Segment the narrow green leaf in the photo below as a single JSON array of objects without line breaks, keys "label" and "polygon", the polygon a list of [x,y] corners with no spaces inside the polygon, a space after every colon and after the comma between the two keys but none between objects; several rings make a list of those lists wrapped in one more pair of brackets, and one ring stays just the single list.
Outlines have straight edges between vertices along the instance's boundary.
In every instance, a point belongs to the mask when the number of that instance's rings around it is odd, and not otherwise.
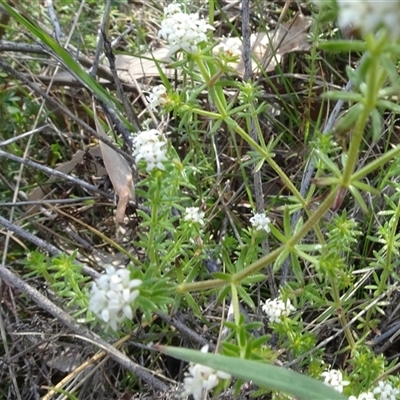
[{"label": "narrow green leaf", "polygon": [[245,289],[241,286],[237,286],[238,293],[241,299],[253,310],[255,310],[255,305],[251,298]]},{"label": "narrow green leaf", "polygon": [[327,41],[322,41],[318,42],[318,48],[325,51],[342,52],[351,52],[353,51],[358,52],[362,52],[366,51],[366,44],[364,41],[356,40],[339,40],[337,41],[331,40]]},{"label": "narrow green leaf", "polygon": [[342,100],[355,103],[358,102],[362,102],[363,98],[362,94],[352,92],[336,91],[328,91],[330,92],[323,93],[321,97],[324,99],[335,100]]},{"label": "narrow green leaf", "polygon": [[381,100],[383,99],[377,101],[378,108],[379,107],[385,108],[384,109],[392,111],[396,113],[400,113],[400,105],[387,100]]},{"label": "narrow green leaf", "polygon": [[364,213],[367,214],[371,211],[370,210],[366,204],[361,194],[357,188],[355,186],[351,185],[350,187],[349,185],[349,190],[352,194],[358,204]]},{"label": "narrow green leaf", "polygon": [[255,361],[212,354],[208,354],[193,350],[174,347],[155,346],[156,349],[168,355],[184,361],[197,363],[203,365],[226,372],[237,378],[243,379],[245,381],[251,381],[261,387],[266,387],[273,390],[287,393],[297,398],[307,400],[347,400],[347,397],[324,384],[323,382],[284,368]]},{"label": "narrow green leaf", "polygon": [[369,192],[378,196],[382,193],[377,189],[363,182],[359,181],[354,181],[356,182],[352,182],[352,185],[359,189],[363,190],[364,191]]}]

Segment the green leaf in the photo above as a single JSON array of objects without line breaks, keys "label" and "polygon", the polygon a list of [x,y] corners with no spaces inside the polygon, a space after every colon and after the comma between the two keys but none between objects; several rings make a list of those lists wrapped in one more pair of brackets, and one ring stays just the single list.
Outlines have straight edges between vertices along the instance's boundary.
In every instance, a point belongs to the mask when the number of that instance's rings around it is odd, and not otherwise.
[{"label": "green leaf", "polygon": [[337,41],[331,40],[327,41],[321,41],[317,43],[318,48],[325,51],[340,52],[351,52],[353,51],[358,52],[362,52],[366,51],[366,44],[364,41],[356,40],[339,40]]},{"label": "green leaf", "polygon": [[271,233],[280,243],[284,244],[287,242],[287,238],[272,224],[269,225],[269,226]]},{"label": "green leaf", "polygon": [[356,182],[352,182],[352,186],[364,191],[369,192],[378,196],[382,193],[377,189],[363,182],[359,181],[354,181]]},{"label": "green leaf", "polygon": [[334,129],[335,134],[343,134],[348,133],[350,129],[354,126],[361,113],[363,112],[364,106],[362,103],[358,103],[347,111],[344,116],[340,118],[338,122],[335,125],[333,131]]},{"label": "green leaf", "polygon": [[360,103],[363,101],[363,97],[361,94],[352,92],[334,91],[328,91],[330,92],[323,93],[321,97],[324,99],[335,100],[342,100],[350,102]]},{"label": "green leaf", "polygon": [[253,310],[255,310],[255,305],[251,298],[245,289],[241,286],[237,286],[238,293],[241,299]]},{"label": "green leaf", "polygon": [[216,272],[212,274],[212,275],[214,279],[219,279],[223,280],[227,282],[231,282],[232,278],[232,275],[227,273],[217,272]]},{"label": "green leaf", "polygon": [[361,194],[357,188],[353,185],[349,185],[349,190],[352,194],[358,204],[362,210],[365,214],[368,214],[370,211],[363,198]]},{"label": "green leaf", "polygon": [[376,108],[374,108],[371,113],[372,125],[372,134],[373,140],[375,143],[379,140],[382,135],[382,121],[381,116],[379,112]]},{"label": "green leaf", "polygon": [[201,315],[201,311],[199,306],[190,293],[185,293],[184,296],[188,304],[191,308],[194,313],[199,316]]},{"label": "green leaf", "polygon": [[317,149],[316,154],[318,157],[324,164],[328,169],[331,172],[337,177],[341,177],[341,173],[339,169],[331,159],[322,152],[318,150]]},{"label": "green leaf", "polygon": [[387,100],[382,100],[382,99],[377,101],[377,106],[380,107],[385,108],[383,109],[392,111],[396,113],[400,113],[400,105]]},{"label": "green leaf", "polygon": [[172,357],[189,362],[193,362],[226,372],[237,378],[243,379],[245,381],[251,381],[261,387],[267,387],[273,390],[287,393],[297,398],[307,400],[347,400],[347,397],[320,381],[287,369],[273,365],[269,365],[256,361],[205,353],[193,350],[175,347],[155,346],[156,349]]}]

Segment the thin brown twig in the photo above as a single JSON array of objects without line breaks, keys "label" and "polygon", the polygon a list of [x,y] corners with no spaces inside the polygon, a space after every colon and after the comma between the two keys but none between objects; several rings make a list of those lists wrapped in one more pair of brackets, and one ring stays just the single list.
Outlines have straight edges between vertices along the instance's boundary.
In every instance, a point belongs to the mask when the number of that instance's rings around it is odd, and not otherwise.
[{"label": "thin brown twig", "polygon": [[18,207],[34,205],[57,204],[64,204],[79,203],[90,200],[94,200],[98,199],[97,197],[93,196],[87,196],[85,197],[80,197],[65,199],[45,199],[33,201],[6,202],[0,203],[0,208],[3,207],[14,207],[12,206]]},{"label": "thin brown twig", "polygon": [[[244,66],[244,80],[247,81],[252,79],[253,72],[252,71],[251,42],[250,17],[250,0],[243,0],[242,5],[242,24],[243,46],[243,51],[242,55]],[[262,181],[261,169],[258,169],[253,172],[253,178],[256,208],[256,213],[265,214],[265,205]],[[267,266],[267,276],[271,297],[276,298],[278,293],[276,285],[272,266]],[[258,143],[259,139],[257,133],[253,117],[250,122],[250,135],[252,139]],[[270,248],[268,238],[266,238],[261,242],[263,254],[268,254]]]},{"label": "thin brown twig", "polygon": [[[51,77],[40,75],[36,75],[32,76],[27,74],[22,75],[32,82],[36,82],[39,81],[45,85],[47,85],[52,80],[52,86],[63,86],[81,88],[87,88],[82,82],[75,80],[73,76],[54,76],[53,81]],[[112,90],[116,90],[116,84],[112,82],[99,81],[99,84],[104,87]],[[134,85],[130,84],[122,83],[123,87],[125,91],[137,93],[137,89]]]},{"label": "thin brown twig", "polygon": [[211,343],[205,338],[189,328],[176,316],[170,317],[160,312],[156,313],[158,317],[168,324],[175,327],[181,334],[185,336],[189,339],[201,345],[209,345],[209,350],[214,351],[216,347],[215,345]]},{"label": "thin brown twig", "polygon": [[132,163],[134,163],[134,158],[116,146],[109,140],[104,138],[97,133],[97,131],[92,128],[64,106],[63,104],[56,100],[45,92],[36,84],[30,81],[24,77],[24,75],[17,71],[8,64],[4,60],[0,59],[0,67],[6,72],[10,75],[23,82],[34,91],[43,98],[60,109],[66,115],[72,120],[78,124],[89,133],[98,139],[106,144],[125,158]]},{"label": "thin brown twig", "polygon": [[[15,234],[24,239],[27,240],[35,245],[39,248],[53,256],[57,256],[62,254],[61,250],[49,243],[41,239],[29,232],[23,229],[15,224],[0,216],[0,224],[4,226],[8,230],[15,233]],[[99,278],[100,274],[92,268],[85,265],[83,265],[82,270],[86,275],[90,276],[94,279]]]},{"label": "thin brown twig", "polygon": [[103,39],[104,41],[103,33],[105,30],[107,22],[108,21],[111,8],[111,5],[112,1],[110,0],[106,0],[105,9],[102,18],[97,37],[97,44],[96,48],[92,67],[90,68],[89,75],[90,75],[94,78],[95,77],[97,73],[97,69],[100,63],[100,59],[101,51],[103,47]]},{"label": "thin brown twig", "polygon": [[[10,52],[23,53],[40,54],[44,54],[50,56],[49,51],[44,48],[43,46],[39,45],[24,43],[18,43],[4,40],[0,42],[0,52]],[[112,82],[113,79],[111,71],[105,66],[99,65],[97,69],[97,76]],[[75,58],[83,67],[90,68],[93,64],[93,60],[83,54],[79,53]],[[72,51],[77,52],[76,48],[70,45],[68,48],[71,48]],[[124,84],[130,84],[127,82],[123,81]]]},{"label": "thin brown twig", "polygon": [[40,164],[31,160],[22,158],[6,152],[0,149],[0,156],[17,162],[37,169],[47,173],[48,174],[57,176],[72,182],[81,186],[96,193],[98,193],[105,197],[110,199],[114,199],[114,195],[103,191],[99,189],[95,186],[88,183],[80,179],[48,167]]},{"label": "thin brown twig", "polygon": [[[104,44],[105,54],[109,62],[111,72],[112,72],[116,88],[117,95],[124,107],[127,118],[130,123],[138,133],[140,130],[140,123],[138,118],[134,111],[132,106],[122,87],[116,68],[115,61],[115,57],[112,50],[111,44],[107,37],[105,32],[103,30],[103,40]],[[123,132],[120,133],[123,134]]]}]

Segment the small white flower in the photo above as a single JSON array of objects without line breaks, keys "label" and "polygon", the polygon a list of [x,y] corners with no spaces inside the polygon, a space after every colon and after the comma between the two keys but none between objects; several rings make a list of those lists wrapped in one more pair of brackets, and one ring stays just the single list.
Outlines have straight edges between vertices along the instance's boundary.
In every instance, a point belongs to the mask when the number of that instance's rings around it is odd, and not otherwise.
[{"label": "small white flower", "polygon": [[358,397],[351,395],[348,400],[375,400],[375,397],[373,393],[371,392],[361,392]]},{"label": "small white flower", "polygon": [[166,18],[162,21],[159,36],[166,40],[170,46],[169,55],[174,53],[180,49],[193,54],[197,52],[197,44],[208,40],[206,34],[208,30],[213,30],[215,29],[202,18],[200,18],[198,14],[187,14],[180,11],[179,6],[175,5],[169,5],[164,11]]},{"label": "small white flower", "polygon": [[393,387],[390,382],[386,381],[380,381],[377,386],[373,391],[374,395],[378,394],[379,396],[378,400],[396,400],[396,397],[400,394],[400,390],[396,388]]},{"label": "small white flower", "polygon": [[130,271],[126,269],[120,269],[116,270],[114,266],[109,266],[106,270],[93,284],[91,290],[89,304],[89,309],[114,330],[118,330],[118,326],[125,318],[130,319],[133,317],[131,305],[139,295],[138,287],[143,283],[138,279],[130,279]]},{"label": "small white flower", "polygon": [[288,298],[285,303],[281,298],[276,298],[274,299],[270,299],[266,300],[262,306],[262,310],[266,313],[272,323],[276,322],[277,323],[282,323],[282,317],[286,317],[290,315],[290,313],[296,310]]},{"label": "small white flower", "polygon": [[141,132],[136,136],[132,137],[133,151],[133,157],[135,157],[135,162],[137,163],[141,160],[146,161],[147,165],[146,169],[148,173],[149,172],[156,168],[162,170],[166,170],[162,163],[167,160],[166,153],[167,149],[166,147],[166,143],[163,139],[160,132],[154,129],[150,130]]},{"label": "small white flower", "polygon": [[164,14],[165,16],[169,16],[177,13],[181,13],[182,12],[181,7],[181,5],[176,3],[172,3],[170,4],[164,8]]},{"label": "small white flower", "polygon": [[150,107],[153,111],[157,111],[157,107],[162,106],[164,106],[167,102],[167,96],[166,89],[164,85],[159,85],[155,87],[154,87],[151,92],[146,98],[148,102]]},{"label": "small white flower", "polygon": [[240,41],[238,38],[227,38],[227,39],[219,44],[214,48],[214,53],[217,54],[221,55],[222,54],[228,58],[239,57],[241,56]]},{"label": "small white flower", "polygon": [[[185,373],[184,384],[184,391],[181,395],[186,396],[192,395],[195,400],[202,400],[203,390],[211,390],[218,385],[220,379],[230,379],[230,375],[224,372],[215,370],[209,367],[204,366],[199,364],[190,363],[189,372]],[[206,353],[208,352],[208,345],[202,346],[201,352]]]},{"label": "small white flower", "polygon": [[264,230],[268,233],[270,232],[269,223],[270,225],[271,221],[269,217],[268,217],[264,214],[255,213],[253,217],[250,218],[250,222],[255,229],[258,230]]},{"label": "small white flower", "polygon": [[343,392],[343,387],[348,385],[351,383],[348,381],[343,380],[342,372],[339,370],[332,369],[324,372],[320,375],[325,378],[324,379],[324,383],[327,385],[332,387],[337,391],[341,393]]},{"label": "small white flower", "polygon": [[204,225],[204,219],[205,213],[201,211],[199,207],[189,207],[185,209],[185,215],[184,220],[187,221],[198,223],[201,225]]},{"label": "small white flower", "polygon": [[347,0],[337,0],[337,4],[339,8],[338,23],[339,27],[345,32],[359,31],[363,35],[377,31],[380,27],[385,26],[392,38],[398,38],[400,35],[400,26],[398,22],[400,19],[400,0],[365,0],[361,1]]}]

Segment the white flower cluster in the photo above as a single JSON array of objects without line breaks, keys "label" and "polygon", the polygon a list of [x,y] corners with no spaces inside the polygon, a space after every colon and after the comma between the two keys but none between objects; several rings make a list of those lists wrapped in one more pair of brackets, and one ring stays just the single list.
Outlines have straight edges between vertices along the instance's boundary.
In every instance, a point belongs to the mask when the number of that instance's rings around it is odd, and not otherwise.
[{"label": "white flower cluster", "polygon": [[[184,379],[184,391],[181,395],[186,396],[192,395],[195,400],[201,400],[203,395],[203,390],[211,390],[218,385],[220,379],[230,379],[230,375],[224,372],[215,370],[209,367],[204,366],[199,364],[190,363],[189,372],[184,374],[187,376]],[[208,352],[208,345],[202,346],[201,352],[206,353]]]},{"label": "white flower cluster", "polygon": [[133,149],[133,157],[135,157],[135,162],[137,163],[141,160],[146,161],[147,165],[146,169],[148,173],[149,172],[156,168],[162,170],[166,170],[162,162],[167,161],[166,152],[167,150],[165,141],[162,137],[161,133],[158,130],[152,129],[150,130],[141,132],[137,135],[132,138]]},{"label": "white flower cluster", "polygon": [[400,390],[396,388],[393,387],[388,381],[384,382],[385,381],[380,381],[377,387],[373,390],[373,394],[375,395],[379,395],[378,400],[396,400],[397,396],[400,394]]},{"label": "white flower cluster", "polygon": [[114,266],[109,266],[103,274],[93,283],[90,294],[89,309],[114,330],[118,330],[118,326],[125,318],[130,319],[133,318],[131,305],[139,295],[138,287],[143,283],[138,279],[130,279],[130,272],[126,269],[120,269],[116,270]]},{"label": "white flower cluster", "polygon": [[355,395],[350,396],[348,400],[396,400],[398,395],[400,394],[400,390],[392,386],[390,382],[380,381],[377,387],[372,391],[360,393],[358,396],[353,396]]},{"label": "white flower cluster", "polygon": [[170,46],[169,54],[172,54],[179,50],[183,50],[193,54],[197,52],[197,46],[198,44],[207,40],[206,32],[209,30],[213,30],[215,29],[202,18],[200,18],[198,14],[189,14],[183,13],[177,4],[170,4],[164,11],[165,18],[161,24],[161,28],[159,32],[159,36],[166,40]]},{"label": "white flower cluster", "polygon": [[265,215],[266,214],[255,213],[253,217],[250,218],[250,222],[253,227],[257,230],[265,230],[268,234],[270,231],[269,225],[271,222],[270,218]]},{"label": "white flower cluster", "polygon": [[157,111],[157,107],[162,106],[164,106],[167,102],[167,96],[166,89],[164,85],[159,85],[155,87],[154,87],[151,92],[146,98],[149,104],[149,106],[153,111]]},{"label": "white flower cluster", "polygon": [[360,1],[348,0],[337,0],[337,4],[339,8],[338,24],[343,32],[354,32],[358,31],[363,35],[374,32],[381,27],[385,26],[392,38],[400,38],[400,0],[364,0]]},{"label": "white flower cluster", "polygon": [[204,219],[205,213],[201,211],[199,207],[189,207],[185,209],[185,215],[184,220],[196,223],[199,223],[200,225],[204,225]]},{"label": "white flower cluster", "polygon": [[343,387],[349,385],[350,383],[349,381],[343,380],[342,372],[339,370],[332,369],[324,372],[320,375],[324,378],[324,383],[327,385],[332,387],[337,391],[341,393],[343,392]]},{"label": "white flower cluster", "polygon": [[272,323],[276,322],[277,323],[282,323],[282,317],[286,317],[290,315],[290,313],[296,310],[289,299],[285,302],[278,297],[278,298],[266,300],[262,306],[262,310],[266,313]]},{"label": "white flower cluster", "polygon": [[376,400],[374,394],[371,392],[361,392],[357,397],[352,395],[353,396],[350,396],[348,400]]},{"label": "white flower cluster", "polygon": [[223,55],[228,58],[239,57],[241,56],[240,42],[238,38],[227,38],[222,42],[217,45],[213,50],[215,54]]}]

